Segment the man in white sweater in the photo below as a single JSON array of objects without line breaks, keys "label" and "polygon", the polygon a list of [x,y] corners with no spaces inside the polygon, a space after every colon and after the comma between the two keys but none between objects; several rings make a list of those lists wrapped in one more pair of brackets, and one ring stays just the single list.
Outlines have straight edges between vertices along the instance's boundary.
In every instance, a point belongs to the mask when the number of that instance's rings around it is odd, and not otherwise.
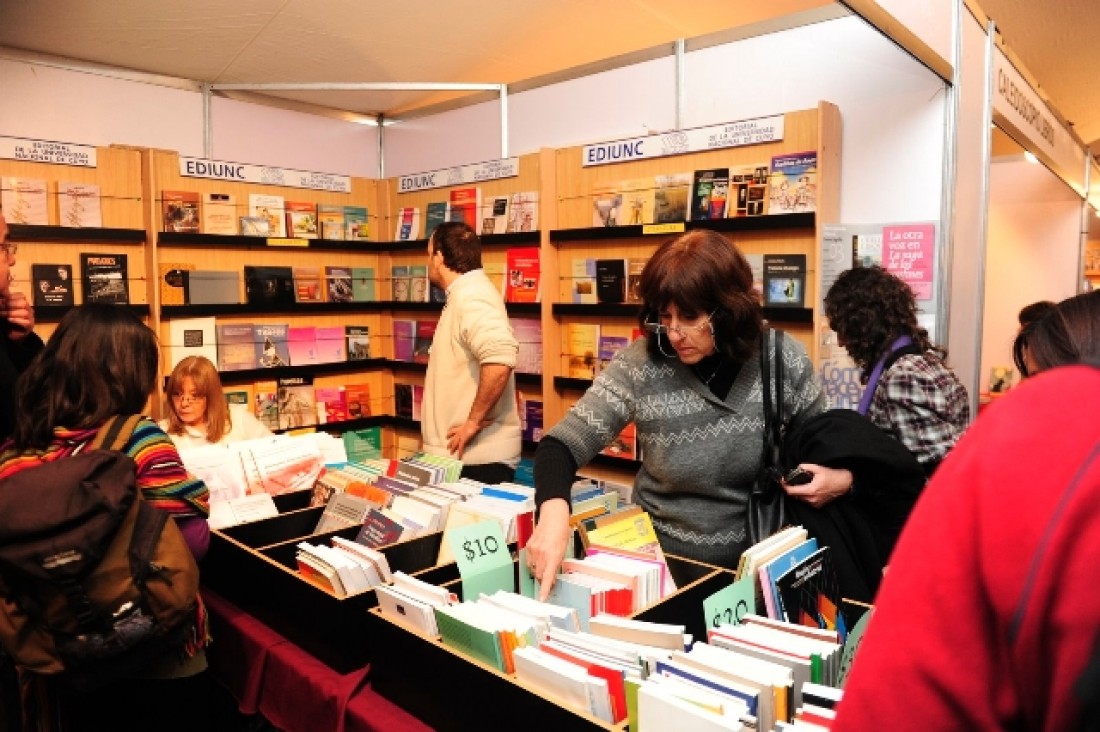
[{"label": "man in white sweater", "polygon": [[428,243],[430,282],[446,291],[446,302],[433,338],[426,376],[421,426],[424,451],[456,457],[464,462],[463,476],[486,483],[512,481],[521,450],[521,434],[513,374],[518,348],[500,292],[492,284],[482,268],[480,242],[475,232],[465,223],[449,222],[438,225]]}]

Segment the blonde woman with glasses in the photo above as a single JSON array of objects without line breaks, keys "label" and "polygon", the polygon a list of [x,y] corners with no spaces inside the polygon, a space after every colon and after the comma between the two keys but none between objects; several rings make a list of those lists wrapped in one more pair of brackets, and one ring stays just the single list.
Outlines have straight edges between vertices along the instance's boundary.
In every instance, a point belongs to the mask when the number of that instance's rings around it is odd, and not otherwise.
[{"label": "blonde woman with glasses", "polygon": [[217,369],[209,359],[199,356],[183,358],[173,369],[166,386],[168,418],[159,424],[169,435],[178,448],[197,447],[209,444],[223,444],[268,436],[273,434],[246,409],[229,410]]},{"label": "blonde woman with glasses", "polygon": [[[660,245],[645,267],[639,281],[640,321],[646,335],[621,351],[560,423],[554,426],[541,441],[535,457],[536,502],[541,515],[528,546],[528,563],[540,583],[541,596],[548,595],[569,539],[569,496],[574,474],[633,421],[643,460],[634,484],[633,500],[649,513],[665,552],[733,568],[749,542],[746,521],[747,499],[762,465],[763,407],[759,354],[764,332],[763,315],[747,260],[730,241],[715,232],[696,230]],[[825,409],[825,401],[805,349],[795,338],[783,338],[782,353],[774,353],[774,339],[767,340],[772,360],[784,359],[783,410],[787,430]],[[852,483],[850,472],[803,464],[813,480],[797,490],[821,496],[846,493]]]}]

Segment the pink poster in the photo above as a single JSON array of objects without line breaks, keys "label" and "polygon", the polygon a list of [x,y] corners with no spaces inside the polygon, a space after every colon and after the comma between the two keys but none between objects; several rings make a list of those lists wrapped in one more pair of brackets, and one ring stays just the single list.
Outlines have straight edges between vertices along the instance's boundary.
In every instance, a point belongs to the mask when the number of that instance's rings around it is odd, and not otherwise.
[{"label": "pink poster", "polygon": [[936,232],[936,225],[932,222],[883,226],[883,265],[885,269],[909,284],[919,302],[933,299],[934,259]]}]

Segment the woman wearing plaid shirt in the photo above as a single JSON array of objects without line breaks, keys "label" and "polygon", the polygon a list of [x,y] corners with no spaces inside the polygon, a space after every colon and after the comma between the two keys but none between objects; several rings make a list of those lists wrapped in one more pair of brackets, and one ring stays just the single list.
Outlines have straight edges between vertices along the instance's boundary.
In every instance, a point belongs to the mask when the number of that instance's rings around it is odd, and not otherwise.
[{"label": "woman wearing plaid shirt", "polygon": [[916,301],[912,291],[906,283],[879,266],[854,268],[841,274],[830,289],[824,301],[825,313],[842,346],[862,369],[861,379],[867,386],[859,410],[873,422],[907,446],[930,476],[958,440],[970,421],[969,401],[966,389],[945,362],[946,350],[932,343],[926,330],[918,326]]}]

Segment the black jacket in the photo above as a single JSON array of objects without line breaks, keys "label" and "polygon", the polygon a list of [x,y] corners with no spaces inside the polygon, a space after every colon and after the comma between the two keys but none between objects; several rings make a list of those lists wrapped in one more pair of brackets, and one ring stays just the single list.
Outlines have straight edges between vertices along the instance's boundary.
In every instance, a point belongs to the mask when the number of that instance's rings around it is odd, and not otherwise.
[{"label": "black jacket", "polygon": [[786,436],[783,443],[783,464],[792,467],[803,462],[850,470],[854,476],[853,491],[819,509],[799,500],[788,500],[792,523],[803,525],[821,546],[830,545],[839,580],[842,596],[868,603],[872,602],[891,552],[901,530],[926,481],[924,471],[913,455],[898,441],[855,411],[835,408],[809,419]]}]

